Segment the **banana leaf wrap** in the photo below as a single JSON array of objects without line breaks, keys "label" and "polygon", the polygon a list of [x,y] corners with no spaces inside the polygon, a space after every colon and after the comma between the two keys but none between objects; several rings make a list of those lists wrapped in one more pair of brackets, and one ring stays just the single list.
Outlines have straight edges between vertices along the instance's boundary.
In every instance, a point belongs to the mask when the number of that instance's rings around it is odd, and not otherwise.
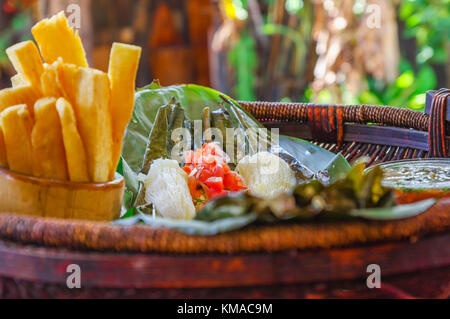
[{"label": "banana leaf wrap", "polygon": [[[148,172],[148,166],[158,156],[169,159],[171,144],[171,133],[174,127],[180,127],[178,123],[183,122],[182,126],[191,132],[191,148],[200,148],[204,141],[194,134],[195,124],[203,123],[204,112],[206,111],[210,126],[220,131],[223,136],[223,145],[232,145],[236,148],[240,138],[242,138],[246,153],[255,153],[259,151],[256,145],[256,131],[260,142],[265,142],[271,151],[278,151],[290,165],[295,165],[302,168],[310,176],[316,175],[322,171],[327,171],[335,161],[345,163],[339,167],[343,173],[349,170],[349,165],[343,158],[310,143],[299,139],[295,139],[277,135],[273,138],[267,130],[246,111],[231,99],[214,90],[196,85],[184,85],[161,87],[156,82],[139,90],[136,94],[134,111],[124,139],[122,157],[135,174]],[[184,122],[181,115],[174,121],[170,120],[174,112],[179,111],[180,106],[184,117]],[[227,136],[227,128],[236,128],[235,136]],[[158,118],[158,113],[162,107],[167,114]],[[296,155],[285,150],[286,146],[291,149],[295,149]],[[302,164],[306,158],[308,165]],[[296,158],[300,154],[302,159]],[[158,141],[155,145],[154,141]]]},{"label": "banana leaf wrap", "polygon": [[[350,170],[350,166],[341,154],[334,154],[306,141],[269,132],[246,111],[230,98],[214,90],[196,85],[182,85],[162,87],[156,82],[136,92],[134,111],[124,139],[121,169],[126,181],[126,189],[122,219],[115,223],[126,225],[133,223],[142,222],[152,227],[168,227],[188,234],[209,235],[241,228],[256,221],[278,221],[287,219],[302,220],[336,215],[348,218],[366,218],[375,219],[377,215],[382,219],[407,217],[425,211],[433,202],[421,203],[415,210],[413,206],[408,208],[409,215],[404,213],[404,208],[391,207],[385,191],[377,186],[380,179],[378,172],[365,176],[360,167]],[[276,153],[287,162],[296,173],[297,179],[304,182],[297,186],[293,194],[284,194],[277,199],[270,202],[255,198],[245,193],[239,193],[212,200],[198,213],[194,221],[165,221],[158,217],[153,218],[154,209],[151,204],[146,203],[143,199],[144,190],[137,174],[147,174],[152,162],[158,158],[168,158],[180,156],[181,152],[172,152],[173,146],[185,138],[191,149],[200,148],[206,139],[213,138],[202,134],[205,127],[221,133],[224,150],[232,149],[237,157],[243,148],[245,155],[259,151],[256,142],[258,138],[265,140],[269,151]],[[172,134],[178,128],[185,128],[190,135],[181,137]],[[385,205],[382,212],[374,213],[372,206]],[[315,188],[315,196],[309,198],[307,189]],[[235,128],[234,135],[227,134],[227,128]],[[195,127],[199,125],[203,126],[199,134]],[[320,206],[321,201],[330,205]],[[229,166],[235,168],[232,161]]]}]

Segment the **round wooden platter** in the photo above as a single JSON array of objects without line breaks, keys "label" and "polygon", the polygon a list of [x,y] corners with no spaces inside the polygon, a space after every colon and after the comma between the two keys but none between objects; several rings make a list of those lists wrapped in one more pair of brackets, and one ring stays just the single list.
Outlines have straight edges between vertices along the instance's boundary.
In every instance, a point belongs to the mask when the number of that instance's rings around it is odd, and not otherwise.
[{"label": "round wooden platter", "polygon": [[188,235],[172,229],[154,228],[145,225],[119,226],[110,223],[35,217],[4,213],[0,215],[0,239],[26,244],[64,248],[75,250],[79,249],[95,251],[189,254],[214,253],[224,254],[270,252],[293,250],[324,249],[364,244],[418,238],[426,235],[450,232],[450,198],[442,198],[426,212],[411,218],[387,221],[350,220],[346,221],[317,221],[297,223],[281,223],[266,225],[252,225],[241,229],[212,236]]},{"label": "round wooden platter", "polygon": [[[420,296],[425,288],[431,291],[428,296],[447,296],[450,290],[450,198],[441,199],[427,212],[416,217],[399,221],[381,222],[358,221],[322,224],[318,223],[286,225],[258,226],[215,236],[189,236],[171,230],[153,229],[146,226],[113,226],[106,223],[57,220],[0,213],[0,297],[32,296],[37,297],[71,297],[75,296],[98,297],[209,297],[208,291],[214,290],[214,297],[242,297],[246,290],[252,297],[284,297],[287,288],[289,297],[303,297],[311,293],[309,288],[298,288],[310,284],[356,281],[366,294],[367,265],[376,264],[381,267],[382,276],[410,276],[404,282],[413,282]],[[73,263],[81,267],[82,287],[80,291],[67,288],[67,267]],[[435,290],[429,289],[430,276],[435,276]],[[422,278],[416,275],[425,271],[431,274]]]},{"label": "round wooden platter", "polygon": [[[114,296],[121,298],[126,291],[128,297],[139,296],[155,296],[155,291],[166,291],[173,297],[207,297],[204,293],[205,289],[218,288],[228,289],[228,294],[220,295],[224,297],[237,296],[240,290],[255,287],[273,287],[258,297],[277,297],[284,287],[291,287],[289,297],[299,297],[292,290],[292,286],[316,283],[323,283],[356,280],[359,286],[364,286],[368,275],[367,266],[371,264],[380,265],[382,278],[398,275],[431,271],[445,280],[436,285],[442,290],[434,294],[441,294],[449,291],[450,257],[450,233],[423,238],[415,243],[407,241],[324,250],[306,251],[290,251],[271,253],[220,255],[215,254],[185,255],[126,253],[108,253],[73,251],[50,248],[27,246],[0,240],[0,289],[2,280],[13,279],[16,284],[33,283],[30,294],[41,297],[36,291],[47,285],[46,292],[58,290],[57,296],[62,297],[72,296],[78,291],[67,288],[66,283],[68,275],[67,267],[72,264],[80,265],[82,291],[91,291],[82,296],[91,297],[93,291],[100,292],[116,291]],[[426,283],[422,281],[415,284],[423,289]],[[410,276],[410,282],[414,282],[414,276]],[[133,289],[134,293],[130,293],[129,289]]]}]

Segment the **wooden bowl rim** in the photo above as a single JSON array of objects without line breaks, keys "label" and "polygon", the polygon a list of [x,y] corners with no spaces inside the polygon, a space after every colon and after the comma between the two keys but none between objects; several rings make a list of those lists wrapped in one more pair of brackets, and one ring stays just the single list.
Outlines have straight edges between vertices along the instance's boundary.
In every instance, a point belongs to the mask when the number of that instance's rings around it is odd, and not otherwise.
[{"label": "wooden bowl rim", "polygon": [[408,159],[392,160],[380,163],[378,163],[368,168],[367,169],[367,170],[371,169],[376,166],[383,166],[391,164],[396,164],[406,162],[437,162],[441,161],[450,163],[450,158],[410,158]]},{"label": "wooden bowl rim", "polygon": [[120,188],[124,186],[125,182],[123,176],[118,173],[115,173],[114,180],[103,183],[78,182],[66,181],[51,179],[37,177],[20,173],[4,168],[0,167],[0,175],[8,179],[14,180],[18,180],[29,183],[34,184],[45,186],[61,187],[65,188],[78,189],[100,189],[98,190],[107,189],[111,189]]},{"label": "wooden bowl rim", "polygon": [[[408,163],[413,162],[446,162],[446,164],[450,164],[450,158],[414,158],[410,159],[404,159],[387,161],[382,163],[378,163],[365,169],[369,171],[376,167],[383,167],[387,165],[396,164]],[[417,191],[422,193],[439,192],[446,193],[450,193],[450,188],[440,188],[436,187],[436,188],[432,187],[428,188],[401,187],[396,187],[394,191],[399,192],[407,191],[405,192],[413,191]]]}]

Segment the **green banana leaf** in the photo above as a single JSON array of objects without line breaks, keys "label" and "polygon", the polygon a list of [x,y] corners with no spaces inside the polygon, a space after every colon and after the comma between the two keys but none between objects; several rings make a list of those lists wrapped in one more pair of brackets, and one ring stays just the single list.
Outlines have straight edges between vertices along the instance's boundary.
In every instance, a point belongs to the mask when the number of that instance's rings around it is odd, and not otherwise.
[{"label": "green banana leaf", "polygon": [[281,147],[316,174],[322,173],[327,174],[321,180],[322,182],[331,183],[344,176],[350,171],[351,167],[347,160],[343,157],[341,153],[335,154],[309,142],[297,138],[280,135],[279,142]]},{"label": "green banana leaf", "polygon": [[408,218],[416,216],[426,211],[434,205],[438,201],[435,199],[429,199],[409,204],[407,204],[391,207],[370,208],[354,210],[350,212],[350,216],[373,220],[395,220]]},{"label": "green banana leaf", "polygon": [[[134,173],[140,172],[148,144],[148,139],[151,132],[160,107],[172,104],[174,96],[181,106],[186,117],[192,120],[202,120],[204,108],[209,108],[214,123],[215,112],[221,111],[221,103],[229,115],[231,123],[234,127],[245,129],[250,128],[263,128],[262,124],[257,121],[246,111],[230,98],[212,89],[192,84],[161,87],[156,83],[152,84],[139,90],[136,94],[134,111],[125,136],[122,157]],[[329,174],[335,178],[346,173],[350,166],[342,156],[334,154],[306,141],[280,135],[279,139],[280,147],[315,174],[329,169]],[[223,103],[222,95],[228,103]]]},{"label": "green banana leaf", "polygon": [[[172,146],[166,136],[157,130],[153,131],[153,127],[165,127],[167,130],[174,127],[192,125],[191,120],[202,120],[205,124],[205,116],[214,127],[231,127],[244,129],[253,128],[263,128],[262,124],[257,121],[246,111],[230,98],[212,89],[196,85],[181,85],[162,87],[155,82],[141,89],[136,93],[134,111],[125,135],[122,154],[121,169],[126,181],[125,201],[121,218],[129,218],[136,211],[134,206],[141,201],[138,197],[141,186],[137,176],[141,172],[146,173],[151,162],[145,161],[147,157],[151,159],[161,154],[164,157],[168,156],[167,149]],[[347,173],[350,167],[347,161],[340,154],[336,155],[304,140],[279,135],[279,143],[283,154],[292,157],[301,167],[304,176],[316,176],[320,173],[326,175],[329,181],[333,181]],[[245,218],[241,215],[223,210],[210,215],[221,216],[208,221],[208,214],[200,214],[197,221],[202,223],[202,233],[216,233],[216,231],[227,231],[247,225],[243,221],[251,222],[251,218]],[[180,231],[189,232],[187,224],[193,227],[200,224],[177,221],[164,222],[153,219],[143,218],[139,212],[140,217],[134,222],[143,222],[155,227],[159,226],[173,228],[180,223]],[[252,147],[251,136],[245,136],[247,148]],[[163,143],[152,143],[152,138]],[[159,150],[151,145],[162,145]],[[208,226],[212,227],[210,231],[203,230]],[[223,219],[224,223],[216,224]]]},{"label": "green banana leaf", "polygon": [[172,229],[190,235],[196,235],[209,236],[242,228],[252,223],[257,219],[256,215],[251,213],[242,216],[230,217],[212,221],[192,220],[174,220],[138,213],[139,214],[129,218],[116,220],[112,224],[123,226],[129,226],[141,223],[156,228],[163,228]]},{"label": "green banana leaf", "polygon": [[[237,201],[221,206],[213,202],[207,205],[218,209],[213,210],[213,215],[204,215],[206,220],[196,220],[184,221],[172,220],[139,213],[131,217],[114,221],[112,224],[122,226],[130,226],[142,223],[155,228],[163,228],[172,229],[190,235],[196,235],[209,236],[242,228],[253,223],[258,220],[273,222],[277,219],[268,220],[253,212],[245,213],[246,206]],[[340,215],[340,219],[346,219],[346,220],[358,218],[383,221],[396,220],[413,217],[425,212],[435,204],[437,200],[433,199],[429,199],[414,203],[390,207],[359,209],[352,210],[346,215]],[[304,218],[304,216],[291,216],[291,218],[283,218],[277,220],[279,221],[289,219]],[[336,215],[332,215],[323,217],[331,220],[336,219]],[[224,210],[219,209],[224,208]]]},{"label": "green banana leaf", "polygon": [[[208,107],[212,111],[219,110],[222,102],[221,93],[206,87],[191,84],[187,85],[180,85],[164,87],[160,87],[155,83],[136,91],[134,111],[125,136],[124,140],[122,156],[134,172],[139,172],[142,166],[148,142],[148,138],[160,107],[169,104],[174,96],[183,108],[186,117],[192,120],[202,120],[203,108]],[[226,97],[233,105],[226,105],[225,107],[230,113],[235,125],[240,124],[244,127],[260,128],[263,126],[255,120],[251,115],[236,104],[230,98]]]}]

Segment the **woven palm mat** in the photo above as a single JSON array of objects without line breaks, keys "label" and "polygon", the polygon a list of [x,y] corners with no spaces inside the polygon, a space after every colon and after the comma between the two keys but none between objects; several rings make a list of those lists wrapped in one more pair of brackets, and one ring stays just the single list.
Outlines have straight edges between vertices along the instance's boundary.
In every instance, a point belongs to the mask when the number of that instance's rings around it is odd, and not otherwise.
[{"label": "woven palm mat", "polygon": [[0,239],[4,239],[27,244],[33,244],[73,249],[83,249],[99,251],[122,251],[180,253],[236,253],[240,252],[277,251],[292,249],[307,249],[339,247],[359,244],[406,239],[416,240],[420,237],[433,233],[450,232],[450,197],[441,200],[425,213],[409,219],[382,222],[378,221],[366,221],[360,220],[336,222],[315,222],[292,224],[284,224],[261,226],[253,226],[240,230],[213,236],[192,236],[168,229],[156,229],[141,225],[133,226],[118,226],[100,222],[71,221],[45,218],[22,216],[11,214],[0,214]]}]

